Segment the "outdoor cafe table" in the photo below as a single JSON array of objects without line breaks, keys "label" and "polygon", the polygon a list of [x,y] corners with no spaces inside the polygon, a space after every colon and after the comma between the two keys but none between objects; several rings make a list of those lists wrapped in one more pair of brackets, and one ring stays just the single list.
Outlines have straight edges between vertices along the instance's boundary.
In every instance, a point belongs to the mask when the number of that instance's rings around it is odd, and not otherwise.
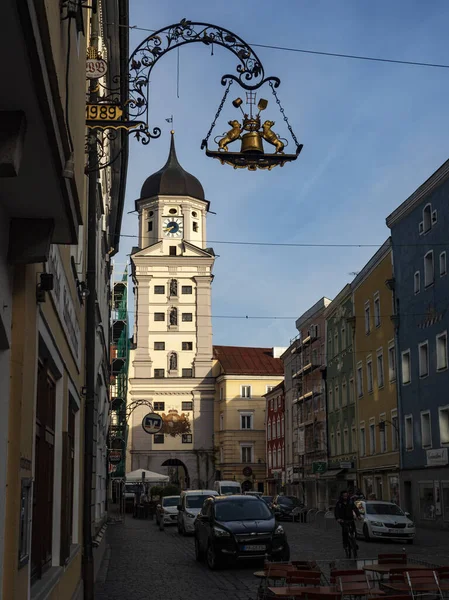
[{"label": "outdoor cafe table", "polygon": [[427,570],[430,568],[425,566],[416,564],[406,564],[390,563],[388,564],[377,564],[367,565],[363,566],[363,570],[377,573],[380,575],[389,574],[391,570],[401,570],[405,571],[410,570]]},{"label": "outdoor cafe table", "polygon": [[[426,583],[412,583],[414,593],[431,592],[437,592],[439,589],[443,592],[449,592],[449,583],[442,583],[440,582],[439,586],[435,583],[430,582]],[[398,592],[410,592],[410,586],[406,583],[382,583],[383,588],[389,591]]]},{"label": "outdoor cafe table", "polygon": [[[321,594],[334,595],[336,599],[342,596],[342,591],[335,586],[301,586],[296,587],[269,587],[268,589],[275,597],[300,597],[305,595],[310,596],[320,596]],[[347,592],[346,595],[360,596],[369,595],[373,592],[373,588],[365,587],[361,586],[351,590],[351,592]],[[376,589],[376,596],[382,595],[384,593]]]}]

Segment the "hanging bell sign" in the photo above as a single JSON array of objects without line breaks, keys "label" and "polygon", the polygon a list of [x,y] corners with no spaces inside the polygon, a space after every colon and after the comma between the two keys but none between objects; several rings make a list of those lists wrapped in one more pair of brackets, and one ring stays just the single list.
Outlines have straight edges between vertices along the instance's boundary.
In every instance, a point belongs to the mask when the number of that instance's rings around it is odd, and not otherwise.
[{"label": "hanging bell sign", "polygon": [[[215,141],[218,147],[216,151],[207,149],[208,138],[213,128],[213,124],[207,138],[203,141],[202,148],[206,147],[206,155],[220,160],[221,164],[228,164],[236,168],[246,168],[250,170],[265,169],[270,170],[276,166],[283,166],[287,162],[291,162],[297,158],[302,149],[303,145],[299,144],[281,106],[272,82],[270,86],[296,145],[296,153],[287,155],[284,151],[288,143],[286,139],[282,138],[271,129],[276,125],[274,121],[267,119],[262,122],[261,115],[262,111],[266,110],[268,103],[266,99],[260,98],[256,106],[256,94],[252,91],[246,92],[246,112],[243,107],[244,101],[239,97],[232,101],[233,107],[241,111],[242,116],[241,121],[235,119],[228,122],[230,130],[220,136],[216,136]],[[232,82],[228,86],[216,117],[218,118]],[[273,153],[266,152],[264,143],[270,148],[274,149]],[[236,141],[240,141],[240,150],[235,149]],[[233,143],[232,149],[228,146]]]}]

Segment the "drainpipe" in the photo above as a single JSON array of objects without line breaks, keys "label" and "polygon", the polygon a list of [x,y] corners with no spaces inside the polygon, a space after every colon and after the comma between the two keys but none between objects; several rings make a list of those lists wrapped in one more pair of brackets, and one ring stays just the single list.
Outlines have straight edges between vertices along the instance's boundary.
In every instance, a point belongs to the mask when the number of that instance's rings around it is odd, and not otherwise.
[{"label": "drainpipe", "polygon": [[[88,208],[87,231],[87,286],[89,293],[86,300],[86,352],[85,356],[86,364],[86,388],[84,430],[84,479],[83,502],[83,566],[84,600],[94,600],[94,570],[92,524],[92,498],[94,423],[96,376],[95,351],[96,339],[96,274],[97,270],[96,257],[97,235],[97,180],[98,174],[95,168],[97,161],[96,132],[90,131],[93,140],[89,142],[88,161],[89,168],[88,179]],[[98,24],[96,15],[92,13],[90,45],[94,47],[98,46]],[[89,101],[94,104],[97,99],[97,94],[94,90],[98,80],[91,80]]]}]

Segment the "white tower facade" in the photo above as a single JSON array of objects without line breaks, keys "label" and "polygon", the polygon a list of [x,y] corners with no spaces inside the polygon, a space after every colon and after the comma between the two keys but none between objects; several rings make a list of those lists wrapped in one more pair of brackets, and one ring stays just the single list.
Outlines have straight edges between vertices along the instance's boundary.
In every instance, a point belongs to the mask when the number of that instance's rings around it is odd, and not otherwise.
[{"label": "white tower facade", "polygon": [[209,205],[200,182],[179,165],[172,134],[169,157],[164,167],[145,181],[136,207],[139,217],[139,246],[131,256],[135,289],[135,318],[133,347],[131,351],[128,393],[128,404],[137,400],[148,400],[164,420],[164,428],[159,435],[148,435],[142,428],[142,419],[149,411],[148,406],[140,406],[133,411],[129,423],[127,471],[141,469],[167,474],[182,487],[209,486],[214,480],[213,433],[214,380],[212,376],[212,355],[211,293],[212,273],[215,257],[212,249],[206,247],[206,217]]}]

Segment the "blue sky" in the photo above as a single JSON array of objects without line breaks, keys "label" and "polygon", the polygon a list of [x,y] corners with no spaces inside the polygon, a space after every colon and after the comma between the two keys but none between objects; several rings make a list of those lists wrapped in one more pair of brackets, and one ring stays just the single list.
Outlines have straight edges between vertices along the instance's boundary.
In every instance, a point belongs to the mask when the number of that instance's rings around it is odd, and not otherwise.
[{"label": "blue sky", "polygon": [[[270,172],[235,170],[205,156],[200,148],[223,94],[220,78],[225,73],[235,73],[237,61],[231,53],[217,46],[212,57],[209,48],[196,43],[180,48],[180,98],[176,89],[177,51],[166,54],[153,69],[150,93],[150,125],[163,128],[162,136],[145,147],[131,138],[125,213],[133,209],[144,179],[166,163],[171,125],[164,120],[173,113],[178,157],[183,167],[201,180],[214,215],[208,216],[208,239],[241,241],[380,244],[390,235],[384,219],[448,158],[449,120],[449,70],[361,61],[255,48],[268,74],[280,77],[279,96],[303,149],[297,161]],[[425,62],[449,63],[448,40],[449,2],[406,0],[367,2],[356,0],[293,0],[252,2],[231,0],[224,2],[170,0],[164,3],[130,0],[130,24],[157,30],[184,18],[212,23],[234,31],[247,42]],[[212,244],[217,255],[212,303],[214,344],[261,346],[285,346],[296,333],[294,320],[324,295],[332,299],[373,254],[376,248],[287,248]],[[230,101],[244,92],[234,84],[213,136],[227,130],[227,121],[238,116]],[[265,115],[276,122],[274,130],[283,135],[287,133],[268,86],[258,95],[270,100]],[[116,273],[123,270],[135,240],[123,237],[115,263]],[[137,234],[137,216],[124,214],[122,234]],[[280,316],[292,318],[283,320],[221,319],[220,315]],[[131,51],[149,34],[132,29],[130,36]]]}]

